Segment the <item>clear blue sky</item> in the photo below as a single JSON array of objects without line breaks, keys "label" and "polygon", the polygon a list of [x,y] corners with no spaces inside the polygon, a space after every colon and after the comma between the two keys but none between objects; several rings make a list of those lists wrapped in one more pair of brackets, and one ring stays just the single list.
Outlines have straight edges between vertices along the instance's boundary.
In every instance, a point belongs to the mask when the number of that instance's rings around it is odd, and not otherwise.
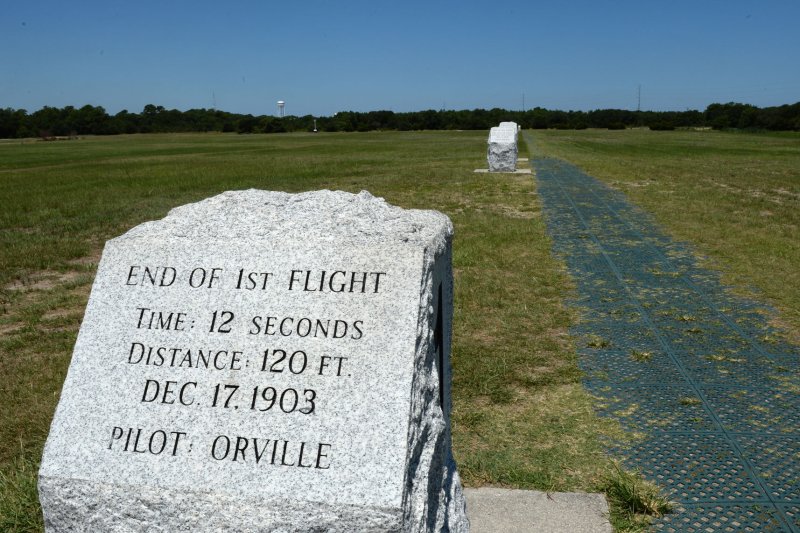
[{"label": "clear blue sky", "polygon": [[636,109],[639,85],[642,109],[665,110],[704,109],[709,103],[734,101],[768,106],[800,102],[800,0],[602,0],[410,1],[305,1],[301,2],[142,0],[62,1],[0,0],[0,106],[36,110],[43,106],[100,105],[112,114],[124,109],[137,113],[148,103],[184,110],[203,107],[241,113],[276,114],[276,100],[285,100],[287,114],[330,115],[338,111],[504,108],[521,109],[524,94],[526,108],[575,109],[617,108]]}]

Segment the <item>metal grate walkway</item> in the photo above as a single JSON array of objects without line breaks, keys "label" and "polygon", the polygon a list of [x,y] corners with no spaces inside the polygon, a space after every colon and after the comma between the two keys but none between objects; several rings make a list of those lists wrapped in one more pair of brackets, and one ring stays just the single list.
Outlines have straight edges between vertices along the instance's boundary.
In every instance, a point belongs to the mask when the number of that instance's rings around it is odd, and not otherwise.
[{"label": "metal grate walkway", "polygon": [[649,216],[629,203],[623,195],[561,160],[543,159],[534,161],[538,187],[555,252],[566,262],[578,288],[576,305],[582,308],[582,322],[573,330],[588,391],[599,398],[603,415],[614,417],[643,438],[624,446],[612,445],[611,452],[625,458],[625,463],[669,491],[679,510],[657,521],[658,530],[673,532],[800,532],[800,349],[778,339],[766,324],[762,306],[731,294],[713,273],[697,266],[688,248],[663,235]]}]

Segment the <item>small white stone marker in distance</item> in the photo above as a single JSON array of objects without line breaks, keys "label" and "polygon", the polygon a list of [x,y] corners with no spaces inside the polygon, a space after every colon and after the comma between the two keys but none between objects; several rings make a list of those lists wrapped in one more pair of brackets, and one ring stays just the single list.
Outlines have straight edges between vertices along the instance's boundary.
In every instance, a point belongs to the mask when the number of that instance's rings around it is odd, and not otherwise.
[{"label": "small white stone marker in distance", "polygon": [[491,128],[488,141],[487,158],[489,172],[515,172],[516,168],[518,152],[517,141],[518,130],[516,124],[512,122],[502,122],[500,126]]}]

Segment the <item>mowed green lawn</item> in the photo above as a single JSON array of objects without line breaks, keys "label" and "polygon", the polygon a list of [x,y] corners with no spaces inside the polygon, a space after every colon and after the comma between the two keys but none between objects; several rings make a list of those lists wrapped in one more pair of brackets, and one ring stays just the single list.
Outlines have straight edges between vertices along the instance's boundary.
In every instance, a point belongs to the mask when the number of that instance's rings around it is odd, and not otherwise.
[{"label": "mowed green lawn", "polygon": [[772,305],[780,311],[770,318],[795,344],[800,344],[800,133],[770,133],[752,134],[704,131],[655,132],[647,130],[608,131],[607,130],[535,132],[537,154],[565,159],[580,166],[588,173],[623,191],[631,200],[651,213],[676,238],[694,244],[698,253],[707,259],[706,266],[722,272],[724,281],[738,290]]},{"label": "mowed green lawn", "polygon": [[448,214],[455,224],[454,265],[456,287],[453,350],[453,439],[460,472],[467,485],[491,484],[557,490],[597,490],[611,466],[600,450],[599,436],[615,432],[613,424],[596,418],[583,388],[567,329],[574,318],[561,303],[570,286],[562,267],[552,259],[531,176],[489,176],[472,171],[485,166],[486,132],[355,133],[351,134],[231,135],[214,134],[126,136],[56,142],[0,143],[0,368],[0,530],[36,530],[41,527],[34,488],[39,458],[61,388],[103,242],[141,222],[164,216],[170,208],[233,189],[258,188],[293,192],[326,188],[356,192],[365,189],[401,207],[436,209]]}]

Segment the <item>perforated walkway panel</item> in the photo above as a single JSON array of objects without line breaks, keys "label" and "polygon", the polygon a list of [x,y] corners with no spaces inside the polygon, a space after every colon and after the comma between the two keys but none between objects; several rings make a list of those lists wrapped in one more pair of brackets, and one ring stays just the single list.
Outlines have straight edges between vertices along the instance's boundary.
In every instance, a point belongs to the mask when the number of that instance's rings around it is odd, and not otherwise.
[{"label": "perforated walkway panel", "polygon": [[611,452],[670,493],[679,510],[657,521],[657,530],[689,532],[800,532],[800,350],[782,340],[768,327],[762,306],[732,294],[711,271],[698,267],[687,246],[670,240],[647,215],[628,202],[623,195],[559,159],[541,159],[534,162],[538,187],[555,252],[567,265],[576,285],[582,319],[574,332],[587,389],[600,400],[601,414],[619,419],[625,428],[643,435],[631,445],[611,445]]}]

